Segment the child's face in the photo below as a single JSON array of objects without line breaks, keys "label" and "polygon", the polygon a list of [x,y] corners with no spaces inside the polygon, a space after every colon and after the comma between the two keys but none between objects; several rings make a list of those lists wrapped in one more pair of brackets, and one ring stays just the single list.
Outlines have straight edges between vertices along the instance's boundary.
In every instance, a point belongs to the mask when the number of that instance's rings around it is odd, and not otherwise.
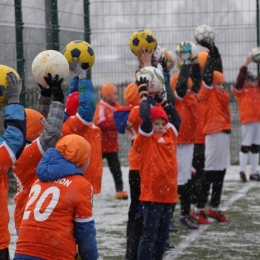
[{"label": "child's face", "polygon": [[166,120],[163,118],[157,118],[157,119],[153,121],[153,128],[155,133],[161,136],[166,132]]},{"label": "child's face", "polygon": [[107,101],[108,103],[113,105],[114,104],[118,101],[118,94],[116,93],[117,94],[112,94],[106,97],[105,99],[106,103]]},{"label": "child's face", "polygon": [[217,90],[221,92],[225,91],[224,86],[224,82],[219,82],[221,83],[214,84],[214,86]]}]

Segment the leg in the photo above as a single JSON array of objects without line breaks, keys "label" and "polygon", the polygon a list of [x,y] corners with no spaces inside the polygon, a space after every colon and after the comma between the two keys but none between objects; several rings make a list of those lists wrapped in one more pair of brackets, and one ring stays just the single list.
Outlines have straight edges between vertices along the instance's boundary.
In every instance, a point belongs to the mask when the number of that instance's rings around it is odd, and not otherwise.
[{"label": "leg", "polygon": [[252,144],[250,148],[250,159],[251,169],[250,180],[256,180],[260,181],[260,176],[258,172],[259,155],[259,145],[253,144]]},{"label": "leg", "polygon": [[123,190],[123,184],[122,177],[121,166],[118,158],[118,154],[115,152],[113,153],[107,153],[102,155],[107,159],[107,161],[108,165],[111,172],[113,176],[115,184],[116,192],[119,192]]},{"label": "leg", "polygon": [[7,248],[0,250],[0,260],[10,260],[9,249]]},{"label": "leg", "polygon": [[164,204],[163,208],[163,214],[162,214],[158,229],[158,238],[156,242],[155,243],[153,253],[153,258],[151,259],[158,260],[156,259],[161,260],[163,256],[165,250],[166,242],[169,237],[169,224],[172,217],[172,211],[173,207],[172,204]]},{"label": "leg", "polygon": [[195,144],[194,147],[193,159],[192,164],[193,168],[196,170],[196,174],[194,175],[192,175],[191,188],[191,204],[196,204],[198,193],[198,192],[200,189],[201,183],[201,179],[204,171],[205,155],[205,145],[203,144]]},{"label": "leg", "polygon": [[248,154],[250,150],[250,146],[248,146],[242,145],[241,148],[239,155],[240,172],[240,178],[242,182],[246,182],[247,181],[246,174],[246,169],[248,158]]},{"label": "leg", "polygon": [[217,171],[212,173],[212,193],[211,197],[210,206],[212,208],[216,208],[216,210],[219,206],[221,199],[222,192],[224,179],[226,171],[227,170],[222,170],[224,171]]},{"label": "leg", "polygon": [[208,216],[217,220],[221,222],[229,222],[229,219],[225,216],[223,212],[219,210],[219,206],[220,204],[223,186],[224,178],[226,170],[227,169],[220,171],[216,171],[213,175],[212,198],[211,196],[210,207],[207,211],[207,214]]},{"label": "leg", "polygon": [[129,173],[130,198],[130,204],[128,213],[127,232],[126,230],[127,239],[127,243],[126,258],[130,260],[130,259],[133,260],[137,259],[137,253],[140,235],[139,233],[141,232],[142,228],[142,218],[137,215],[139,202],[140,190],[140,182],[139,171],[137,170],[130,170]]},{"label": "leg", "polygon": [[[155,243],[157,241],[158,237],[158,228],[163,212],[163,208],[161,203],[145,202],[143,202],[143,212],[144,222],[143,233],[140,239],[140,241],[138,249],[138,260],[144,260],[152,259],[153,252]],[[167,223],[167,224],[169,228],[169,223]]]}]

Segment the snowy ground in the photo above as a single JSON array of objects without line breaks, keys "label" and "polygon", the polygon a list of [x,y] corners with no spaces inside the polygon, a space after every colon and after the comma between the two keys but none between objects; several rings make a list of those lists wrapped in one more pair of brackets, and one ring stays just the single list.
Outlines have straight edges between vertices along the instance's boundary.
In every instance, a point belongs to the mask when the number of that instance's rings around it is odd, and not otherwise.
[{"label": "snowy ground", "polygon": [[[259,187],[260,183],[256,182],[250,182],[243,184],[239,182],[238,174],[239,170],[238,166],[233,166],[228,168],[225,180],[222,201],[222,208],[231,219],[231,223],[214,223],[209,226],[202,226],[197,230],[192,231],[180,226],[178,222],[179,212],[179,205],[177,205],[174,218],[176,223],[182,230],[178,233],[170,233],[170,242],[174,243],[176,247],[174,250],[166,252],[164,260],[180,259],[184,260],[189,259],[199,260],[208,259],[231,260],[245,259],[247,260],[260,259],[260,253],[259,249],[260,239],[260,202]],[[125,235],[128,206],[128,201],[121,201],[114,198],[115,192],[114,183],[111,175],[107,167],[105,166],[103,176],[102,191],[100,195],[95,195],[93,201],[93,210],[96,223],[99,252],[99,260],[123,260],[125,252]],[[16,232],[14,228],[12,214],[13,216],[14,204],[11,197],[9,203],[9,207],[11,219],[10,223],[11,239],[10,248],[11,258],[12,260],[15,250]],[[122,167],[125,189],[128,190],[128,167]]]}]

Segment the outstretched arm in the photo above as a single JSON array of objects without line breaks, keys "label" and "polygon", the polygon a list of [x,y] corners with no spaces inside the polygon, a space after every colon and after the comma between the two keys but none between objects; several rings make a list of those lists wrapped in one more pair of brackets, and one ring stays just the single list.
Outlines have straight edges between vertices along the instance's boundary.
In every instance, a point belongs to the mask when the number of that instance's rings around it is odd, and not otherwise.
[{"label": "outstretched arm", "polygon": [[241,90],[242,89],[245,82],[248,69],[248,67],[247,67],[252,61],[252,60],[251,56],[248,56],[245,61],[243,65],[240,69],[239,73],[236,80],[235,87],[237,90]]}]

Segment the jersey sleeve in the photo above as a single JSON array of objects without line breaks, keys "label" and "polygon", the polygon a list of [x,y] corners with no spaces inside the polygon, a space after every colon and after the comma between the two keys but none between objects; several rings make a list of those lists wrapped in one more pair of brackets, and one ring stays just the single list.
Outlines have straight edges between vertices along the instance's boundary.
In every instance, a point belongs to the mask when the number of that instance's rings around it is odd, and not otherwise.
[{"label": "jersey sleeve", "polygon": [[[1,138],[0,143],[1,143],[5,142],[5,146],[10,153],[10,157],[14,158],[13,157],[14,154],[16,159],[18,159],[22,152],[26,144],[26,121],[25,116],[24,107],[18,104],[11,104],[7,106],[6,106],[4,110],[4,114],[5,118],[4,125],[6,129],[4,133]],[[8,166],[11,167],[12,164]],[[2,157],[1,155],[1,159],[2,161]]]}]

